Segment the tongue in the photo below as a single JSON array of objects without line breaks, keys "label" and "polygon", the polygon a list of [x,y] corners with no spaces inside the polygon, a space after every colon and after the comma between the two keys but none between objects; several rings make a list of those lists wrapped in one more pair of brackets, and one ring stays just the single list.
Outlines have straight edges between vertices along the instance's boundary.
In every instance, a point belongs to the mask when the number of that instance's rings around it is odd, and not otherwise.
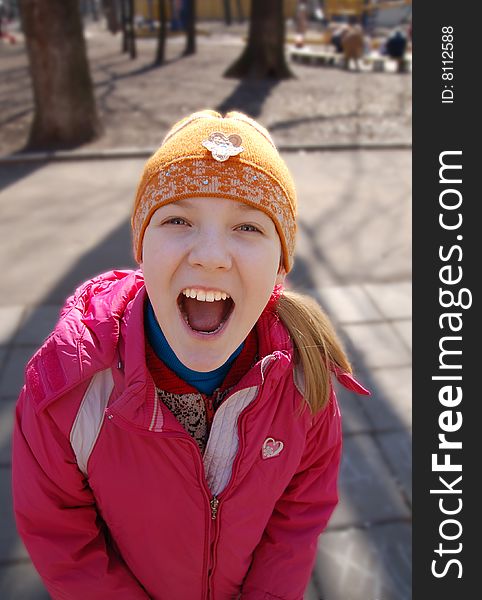
[{"label": "tongue", "polygon": [[188,317],[189,324],[193,330],[209,332],[216,330],[219,326],[223,318],[225,310],[225,301],[219,301],[209,302],[201,301],[191,298],[185,298],[183,303],[184,309]]}]

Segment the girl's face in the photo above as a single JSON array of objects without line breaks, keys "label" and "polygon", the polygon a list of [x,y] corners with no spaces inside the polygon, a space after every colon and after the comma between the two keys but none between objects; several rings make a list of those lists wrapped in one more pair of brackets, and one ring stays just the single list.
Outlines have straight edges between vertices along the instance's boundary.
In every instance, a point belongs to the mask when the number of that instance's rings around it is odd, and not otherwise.
[{"label": "girl's face", "polygon": [[178,201],[159,208],[153,215],[144,234],[142,270],[144,274],[146,289],[159,324],[168,342],[180,361],[190,369],[205,372],[218,368],[226,361],[246,337],[255,324],[269,299],[275,284],[284,281],[284,271],[280,267],[281,245],[273,220],[263,212],[240,202],[227,199],[198,197]]}]

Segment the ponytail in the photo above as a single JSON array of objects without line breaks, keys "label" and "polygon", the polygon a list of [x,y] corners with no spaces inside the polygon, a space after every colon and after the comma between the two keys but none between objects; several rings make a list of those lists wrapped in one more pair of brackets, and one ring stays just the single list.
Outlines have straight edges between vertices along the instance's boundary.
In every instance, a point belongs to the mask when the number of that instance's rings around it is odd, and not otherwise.
[{"label": "ponytail", "polygon": [[333,367],[338,367],[343,371],[351,374],[352,368],[339,340],[329,319],[315,300],[308,296],[291,291],[284,290],[278,299],[276,310],[279,317],[287,329],[293,342],[295,366],[301,366],[304,377],[304,397],[312,413],[315,414],[325,407],[329,400],[331,387],[331,371]]}]

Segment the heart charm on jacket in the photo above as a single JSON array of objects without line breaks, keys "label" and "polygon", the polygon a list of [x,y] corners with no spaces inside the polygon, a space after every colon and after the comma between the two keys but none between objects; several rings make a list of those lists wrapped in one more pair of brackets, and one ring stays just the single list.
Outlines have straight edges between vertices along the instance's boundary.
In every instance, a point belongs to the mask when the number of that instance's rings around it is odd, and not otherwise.
[{"label": "heart charm on jacket", "polygon": [[266,459],[274,457],[280,454],[283,449],[284,445],[282,441],[277,441],[270,437],[265,440],[262,447],[262,459]]}]

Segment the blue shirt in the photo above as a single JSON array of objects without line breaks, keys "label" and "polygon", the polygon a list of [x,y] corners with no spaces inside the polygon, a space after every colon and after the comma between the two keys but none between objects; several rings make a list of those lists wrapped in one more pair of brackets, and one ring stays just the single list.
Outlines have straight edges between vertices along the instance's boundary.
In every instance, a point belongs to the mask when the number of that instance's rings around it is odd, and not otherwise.
[{"label": "blue shirt", "polygon": [[236,358],[241,352],[244,346],[244,342],[239,346],[223,365],[212,371],[206,372],[199,372],[188,368],[179,360],[167,341],[158,323],[152,305],[148,299],[145,314],[145,329],[148,340],[157,357],[170,369],[177,375],[187,383],[195,388],[203,394],[210,395],[221,385]]}]

